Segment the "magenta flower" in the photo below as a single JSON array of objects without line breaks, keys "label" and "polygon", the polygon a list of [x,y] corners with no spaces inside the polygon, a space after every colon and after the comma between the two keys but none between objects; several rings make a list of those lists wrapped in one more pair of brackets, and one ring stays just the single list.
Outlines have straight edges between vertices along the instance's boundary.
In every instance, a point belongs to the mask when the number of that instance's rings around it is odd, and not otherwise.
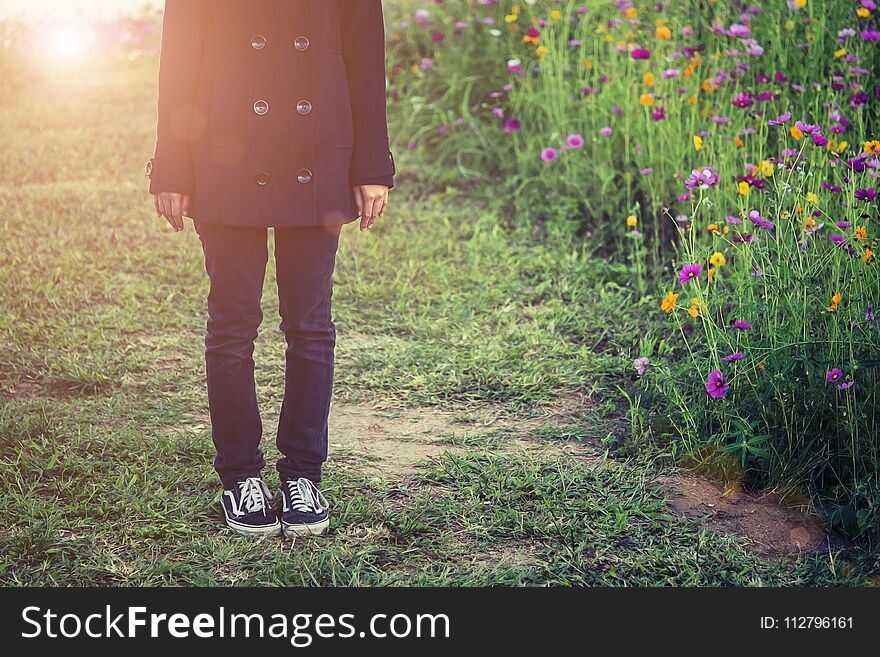
[{"label": "magenta flower", "polygon": [[634,48],[631,53],[632,58],[638,60],[645,60],[650,59],[652,53],[648,50],[643,48]]},{"label": "magenta flower", "polygon": [[779,116],[775,119],[768,120],[768,126],[775,126],[783,124],[793,117],[790,111],[786,111],[786,112]]},{"label": "magenta flower", "polygon": [[809,124],[803,121],[799,120],[795,122],[795,127],[805,134],[810,135],[821,135],[821,127],[817,125],[813,124]]},{"label": "magenta flower", "polygon": [[827,372],[826,376],[826,380],[829,382],[835,383],[842,378],[842,371],[837,368],[833,368]]},{"label": "magenta flower", "polygon": [[755,225],[765,230],[771,231],[775,229],[775,225],[771,222],[760,216],[759,212],[755,210],[748,213],[747,218]]},{"label": "magenta flower", "polygon": [[690,176],[685,182],[685,186],[689,189],[707,189],[715,185],[719,182],[719,176],[712,171],[712,168],[707,168],[703,169],[693,169]]},{"label": "magenta flower", "polygon": [[554,161],[559,155],[557,151],[553,148],[548,147],[542,150],[541,155],[542,159],[546,162]]},{"label": "magenta flower", "polygon": [[567,137],[566,143],[569,147],[574,148],[580,148],[584,145],[584,141],[583,137],[579,134],[572,134]]},{"label": "magenta flower", "polygon": [[680,270],[678,280],[683,283],[696,279],[700,275],[702,268],[699,263],[688,263]]},{"label": "magenta flower", "polygon": [[611,136],[613,133],[613,129],[607,126],[600,129],[600,134],[605,137]]},{"label": "magenta flower", "polygon": [[747,322],[739,320],[736,320],[733,325],[737,330],[747,331],[751,329],[751,324]]},{"label": "magenta flower", "polygon": [[716,399],[723,398],[726,394],[729,388],[728,383],[720,370],[713,370],[709,375],[705,386],[710,397]]},{"label": "magenta flower", "polygon": [[850,388],[854,385],[854,380],[852,380],[842,383],[841,383],[836,386],[838,390],[846,390]]},{"label": "magenta flower", "polygon": [[731,355],[723,358],[721,360],[726,363],[734,361],[741,360],[745,355],[740,351],[739,351]]}]

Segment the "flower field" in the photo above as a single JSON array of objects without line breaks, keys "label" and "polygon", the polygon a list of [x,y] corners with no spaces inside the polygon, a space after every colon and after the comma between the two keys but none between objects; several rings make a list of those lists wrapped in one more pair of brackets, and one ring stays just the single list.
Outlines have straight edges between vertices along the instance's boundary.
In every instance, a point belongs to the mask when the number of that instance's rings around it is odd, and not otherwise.
[{"label": "flower field", "polygon": [[725,462],[753,484],[806,489],[832,522],[852,535],[880,537],[880,399],[878,395],[880,272],[877,267],[880,86],[880,12],[873,0],[733,2],[483,2],[403,2],[392,30],[395,58],[391,82],[407,148],[452,170],[502,189],[517,227],[544,220],[552,230],[574,231],[631,265],[633,300],[649,296],[642,338],[624,358],[638,379],[630,388],[636,434],[665,439],[694,458]]}]

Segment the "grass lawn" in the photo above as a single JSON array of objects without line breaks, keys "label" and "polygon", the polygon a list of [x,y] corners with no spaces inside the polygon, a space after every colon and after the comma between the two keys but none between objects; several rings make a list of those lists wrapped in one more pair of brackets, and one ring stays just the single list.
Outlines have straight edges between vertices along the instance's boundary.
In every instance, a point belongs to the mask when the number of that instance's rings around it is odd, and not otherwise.
[{"label": "grass lawn", "polygon": [[[153,150],[155,105],[155,60],[107,64],[88,80],[61,76],[37,80],[35,70],[4,74],[0,97],[0,578],[5,585],[482,585],[486,584],[719,585],[848,585],[868,582],[864,556],[832,550],[782,559],[759,557],[742,536],[716,532],[701,518],[675,514],[659,481],[676,473],[663,447],[630,444],[631,426],[616,385],[630,375],[629,355],[647,311],[628,289],[629,270],[594,253],[589,242],[559,234],[533,239],[524,231],[507,231],[498,210],[478,194],[429,188],[430,169],[397,161],[401,174],[385,219],[371,235],[346,228],[339,256],[334,299],[338,334],[337,384],[325,488],[333,507],[331,533],[322,539],[255,543],[231,534],[221,523],[204,384],[202,346],[207,285],[199,242],[191,226],[177,236],[153,212],[141,166]],[[258,394],[264,413],[265,447],[270,464],[283,378],[283,338],[279,330],[273,269],[264,291],[265,319],[256,350]]]}]

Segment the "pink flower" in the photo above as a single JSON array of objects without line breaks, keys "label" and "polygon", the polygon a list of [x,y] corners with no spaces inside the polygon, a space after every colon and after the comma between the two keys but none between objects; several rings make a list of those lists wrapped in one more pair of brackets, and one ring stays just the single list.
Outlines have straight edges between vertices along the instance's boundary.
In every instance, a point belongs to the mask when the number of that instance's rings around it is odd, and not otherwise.
[{"label": "pink flower", "polygon": [[652,53],[648,50],[643,48],[636,48],[631,51],[631,55],[633,59],[640,60],[645,60],[650,59]]},{"label": "pink flower", "polygon": [[559,154],[554,148],[549,147],[542,150],[541,154],[541,158],[546,162],[552,161],[558,158]]},{"label": "pink flower", "polygon": [[702,268],[699,263],[689,263],[684,265],[679,274],[678,281],[684,283],[696,279],[700,275]]},{"label": "pink flower", "polygon": [[723,374],[720,370],[713,370],[709,375],[705,386],[710,397],[716,399],[723,398],[726,394],[728,392],[729,386]]}]

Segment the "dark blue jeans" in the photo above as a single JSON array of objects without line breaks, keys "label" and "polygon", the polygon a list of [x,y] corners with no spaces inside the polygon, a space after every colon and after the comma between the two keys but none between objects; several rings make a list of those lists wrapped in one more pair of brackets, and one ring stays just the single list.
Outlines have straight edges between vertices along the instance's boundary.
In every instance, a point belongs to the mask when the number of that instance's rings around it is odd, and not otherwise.
[{"label": "dark blue jeans", "polygon": [[[262,426],[254,382],[254,343],[263,317],[261,299],[268,254],[268,228],[244,227],[194,222],[205,254],[205,267],[210,280],[205,357],[208,399],[216,455],[214,466],[225,488],[246,477],[257,476],[266,464],[260,446]],[[341,226],[274,228],[277,279],[281,320],[280,327],[286,338],[285,388],[275,443],[283,456],[276,465],[282,480],[303,477],[319,482],[328,447],[328,419],[333,379],[335,326],[331,318],[332,279]]]}]

